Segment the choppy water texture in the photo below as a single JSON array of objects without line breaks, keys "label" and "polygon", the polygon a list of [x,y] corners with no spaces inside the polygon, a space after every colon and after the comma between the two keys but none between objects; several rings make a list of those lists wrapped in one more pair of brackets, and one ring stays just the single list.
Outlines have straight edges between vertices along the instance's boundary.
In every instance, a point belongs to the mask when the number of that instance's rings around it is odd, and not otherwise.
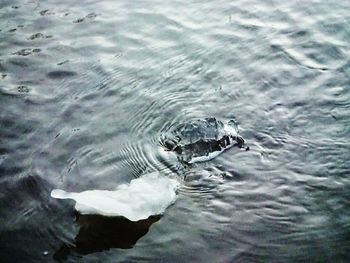
[{"label": "choppy water texture", "polygon": [[[51,262],[57,260],[75,262],[350,262],[350,181],[349,176],[350,136],[350,3],[344,1],[107,1],[1,0],[0,8],[0,262]],[[170,177],[176,175],[181,182],[176,203],[168,208],[163,216],[132,222],[123,219],[77,215],[72,201],[51,199],[50,192],[55,188],[78,192],[95,189],[111,190],[153,170]],[[249,143],[250,151],[228,150],[209,162],[185,166],[167,155],[159,144],[160,136],[171,127],[191,120],[212,116],[225,121],[234,119],[238,122],[241,134]]]}]

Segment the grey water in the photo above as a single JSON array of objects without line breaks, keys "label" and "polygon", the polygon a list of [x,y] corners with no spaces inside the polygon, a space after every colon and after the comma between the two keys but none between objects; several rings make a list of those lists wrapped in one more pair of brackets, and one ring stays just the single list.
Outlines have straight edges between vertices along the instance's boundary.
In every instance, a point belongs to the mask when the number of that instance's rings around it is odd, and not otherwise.
[{"label": "grey water", "polygon": [[[317,0],[308,1],[250,0],[227,1],[176,0],[172,1],[144,0],[84,0],[78,1],[58,0],[0,0],[0,262],[9,262],[350,262],[350,28],[350,2],[346,0],[335,1]],[[177,200],[163,215],[136,222],[94,215],[85,216],[75,213],[74,202],[52,199],[49,192],[56,188],[77,192],[94,189],[111,189],[154,170],[167,176],[176,174],[181,182]],[[211,161],[185,166],[160,155],[159,137],[170,128],[189,120],[214,117],[223,121],[234,119],[238,124],[241,134],[249,145],[250,151],[229,149]]]}]

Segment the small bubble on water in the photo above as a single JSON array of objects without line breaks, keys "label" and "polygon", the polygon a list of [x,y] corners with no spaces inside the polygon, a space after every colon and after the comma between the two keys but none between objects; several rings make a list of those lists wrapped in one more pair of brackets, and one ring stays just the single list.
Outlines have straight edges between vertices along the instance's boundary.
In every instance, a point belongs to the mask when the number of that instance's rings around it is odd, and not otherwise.
[{"label": "small bubble on water", "polygon": [[86,18],[93,19],[97,17],[97,14],[93,13],[88,13],[90,14],[86,15]]},{"label": "small bubble on water", "polygon": [[57,63],[57,65],[62,65],[69,62],[69,60],[67,60]]},{"label": "small bubble on water", "polygon": [[43,10],[38,13],[41,13],[39,14],[43,16],[48,14],[49,10],[50,9],[45,9],[47,10]]},{"label": "small bubble on water", "polygon": [[123,56],[123,53],[119,52],[121,53],[117,53],[114,57],[115,58],[119,58]]},{"label": "small bubble on water", "polygon": [[41,33],[36,33],[34,34],[33,34],[27,39],[32,40],[39,38],[43,38],[45,36]]},{"label": "small bubble on water", "polygon": [[29,88],[26,86],[18,86],[17,89],[19,93],[28,93],[29,92]]},{"label": "small bubble on water", "polygon": [[73,23],[80,23],[84,21],[86,19],[82,18],[77,18],[79,19],[74,20]]},{"label": "small bubble on water", "polygon": [[15,54],[13,55],[27,56],[31,54],[32,52],[33,51],[29,48],[24,48],[26,49],[22,49],[12,54]]},{"label": "small bubble on water", "polygon": [[46,256],[50,253],[48,251],[44,251],[43,254],[45,256]]}]

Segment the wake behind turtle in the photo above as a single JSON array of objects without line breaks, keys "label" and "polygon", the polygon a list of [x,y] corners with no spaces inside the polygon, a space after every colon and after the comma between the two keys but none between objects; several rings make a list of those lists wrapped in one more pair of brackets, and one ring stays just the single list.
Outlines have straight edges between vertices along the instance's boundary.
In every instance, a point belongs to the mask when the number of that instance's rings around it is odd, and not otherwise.
[{"label": "wake behind turtle", "polygon": [[161,143],[166,150],[175,152],[178,156],[179,160],[185,163],[191,163],[208,161],[214,158],[224,151],[234,146],[241,148],[245,147],[245,140],[238,133],[238,128],[235,121],[231,120],[224,124],[223,122],[213,117],[209,118],[193,120],[170,129],[161,139]]}]

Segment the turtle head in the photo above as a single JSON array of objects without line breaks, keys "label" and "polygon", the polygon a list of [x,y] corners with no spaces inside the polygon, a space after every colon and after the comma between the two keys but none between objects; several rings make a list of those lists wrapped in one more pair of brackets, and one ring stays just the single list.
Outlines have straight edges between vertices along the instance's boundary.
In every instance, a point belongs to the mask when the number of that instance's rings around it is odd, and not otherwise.
[{"label": "turtle head", "polygon": [[235,138],[237,145],[239,148],[243,148],[243,147],[245,144],[245,140],[240,136],[235,136]]},{"label": "turtle head", "polygon": [[162,144],[166,151],[173,151],[177,152],[181,150],[181,148],[178,144],[181,139],[178,137],[173,138],[175,139],[165,139],[162,143]]},{"label": "turtle head", "polygon": [[176,143],[175,142],[171,140],[166,140],[168,141],[164,141],[163,144],[164,147],[166,151],[171,151],[176,147]]},{"label": "turtle head", "polygon": [[235,140],[235,145],[242,149],[242,148],[246,148],[244,149],[249,150],[249,146],[248,146],[243,138],[244,137],[242,137],[238,135],[236,136],[231,136],[231,138],[234,142]]}]

